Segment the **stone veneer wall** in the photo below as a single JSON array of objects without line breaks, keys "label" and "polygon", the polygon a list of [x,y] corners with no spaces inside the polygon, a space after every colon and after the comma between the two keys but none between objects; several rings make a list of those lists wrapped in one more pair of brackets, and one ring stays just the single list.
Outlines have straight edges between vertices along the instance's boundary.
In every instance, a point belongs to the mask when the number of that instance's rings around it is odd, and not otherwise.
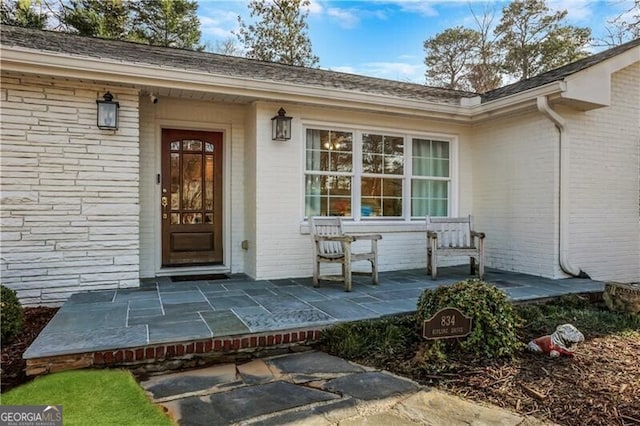
[{"label": "stone veneer wall", "polygon": [[[24,305],[55,305],[65,300],[73,292],[88,290],[139,286],[139,196],[138,93],[134,89],[2,73],[0,99],[2,188],[1,199],[1,256],[0,271],[2,284],[16,290]],[[120,104],[120,128],[116,132],[99,130],[96,125],[96,102],[108,89]]]}]

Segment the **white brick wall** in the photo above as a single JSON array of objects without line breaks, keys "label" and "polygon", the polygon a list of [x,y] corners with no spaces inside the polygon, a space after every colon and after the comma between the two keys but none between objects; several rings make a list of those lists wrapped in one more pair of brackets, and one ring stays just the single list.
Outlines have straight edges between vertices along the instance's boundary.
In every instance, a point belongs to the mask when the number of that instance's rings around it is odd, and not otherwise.
[{"label": "white brick wall", "polygon": [[570,261],[597,280],[640,281],[640,220],[638,195],[640,191],[640,64],[636,64],[613,74],[612,83],[611,106],[583,113],[566,111],[561,112],[568,120],[567,125],[571,135],[570,234]]},{"label": "white brick wall", "polygon": [[[24,304],[55,304],[64,300],[73,292],[86,290],[137,286],[139,257],[138,228],[139,163],[138,142],[138,96],[135,89],[103,86],[79,82],[20,76],[3,73],[1,90],[2,186],[1,226],[2,250],[0,270],[3,284],[16,290]],[[120,103],[120,129],[116,132],[98,130],[96,123],[96,102],[108,89]]]},{"label": "white brick wall", "polygon": [[490,121],[475,127],[472,156],[473,182],[473,211],[478,229],[486,233],[485,247],[487,265],[504,270],[513,271],[554,278],[558,273],[557,261],[558,255],[557,213],[558,185],[558,134],[553,124],[538,112]]}]

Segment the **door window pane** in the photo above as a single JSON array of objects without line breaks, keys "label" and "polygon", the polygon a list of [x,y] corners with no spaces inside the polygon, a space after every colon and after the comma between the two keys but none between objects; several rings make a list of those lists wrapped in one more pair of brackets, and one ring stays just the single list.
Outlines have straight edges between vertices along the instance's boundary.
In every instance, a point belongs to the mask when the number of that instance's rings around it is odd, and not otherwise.
[{"label": "door window pane", "polygon": [[205,158],[205,210],[213,210],[214,183],[214,159],[212,155],[206,155]]},{"label": "door window pane", "polygon": [[171,210],[180,210],[180,153],[171,153],[170,156],[171,190],[170,201]]},{"label": "door window pane", "polygon": [[183,154],[183,185],[182,210],[198,210],[202,208],[202,156],[199,154]]},{"label": "door window pane", "polygon": [[200,212],[196,212],[192,213],[183,213],[182,216],[183,224],[201,224],[202,222],[202,213]]},{"label": "door window pane", "polygon": [[202,141],[198,140],[183,140],[182,145],[183,143],[183,150],[186,151],[202,151]]}]

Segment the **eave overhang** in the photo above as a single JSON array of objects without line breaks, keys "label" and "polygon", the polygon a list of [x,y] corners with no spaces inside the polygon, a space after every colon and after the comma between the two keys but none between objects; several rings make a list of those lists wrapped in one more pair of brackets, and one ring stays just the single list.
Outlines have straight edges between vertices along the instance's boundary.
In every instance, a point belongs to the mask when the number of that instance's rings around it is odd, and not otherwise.
[{"label": "eave overhang", "polygon": [[501,116],[536,110],[536,98],[543,95],[553,102],[559,102],[579,110],[599,108],[610,104],[611,74],[640,60],[640,46],[559,80],[524,91],[483,103],[478,98],[461,98],[459,106],[427,100],[409,99],[381,94],[350,91],[335,88],[253,79],[238,76],[218,75],[208,72],[99,58],[23,48],[1,46],[2,71],[68,78],[134,87],[154,87],[243,97],[249,101],[274,101],[407,116],[471,125]]}]

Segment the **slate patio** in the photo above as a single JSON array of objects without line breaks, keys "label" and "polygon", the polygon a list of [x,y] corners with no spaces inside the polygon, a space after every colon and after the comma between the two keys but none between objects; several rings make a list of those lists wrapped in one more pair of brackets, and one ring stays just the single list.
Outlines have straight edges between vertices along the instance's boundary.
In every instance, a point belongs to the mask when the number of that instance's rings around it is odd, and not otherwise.
[{"label": "slate patio", "polygon": [[[388,272],[380,272],[380,285],[372,285],[368,276],[354,276],[353,292],[343,292],[341,283],[322,282],[320,288],[313,288],[310,278],[300,278],[254,281],[243,275],[233,275],[221,280],[173,281],[168,277],[144,280],[140,288],[90,292],[74,294],[62,307],[24,354],[25,359],[31,359],[147,346],[232,336],[315,327],[320,328],[335,323],[377,318],[382,316],[415,311],[418,298],[424,289],[451,284],[470,277],[466,265],[439,269],[438,281],[432,281],[423,269]],[[488,269],[485,279],[504,291],[514,301],[530,300],[574,293],[602,292],[605,287],[603,282],[574,278],[555,280],[499,270]]]}]

